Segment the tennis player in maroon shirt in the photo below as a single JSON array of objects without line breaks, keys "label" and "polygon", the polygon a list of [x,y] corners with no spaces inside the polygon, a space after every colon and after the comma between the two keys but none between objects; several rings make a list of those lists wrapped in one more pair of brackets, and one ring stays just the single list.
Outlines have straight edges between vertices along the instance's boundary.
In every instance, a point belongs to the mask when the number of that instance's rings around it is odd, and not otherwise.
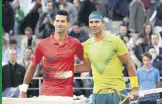
[{"label": "tennis player in maroon shirt", "polygon": [[54,22],[55,29],[55,33],[52,33],[50,37],[40,40],[40,41],[37,46],[33,56],[32,61],[29,66],[25,75],[24,80],[22,85],[20,85],[20,96],[18,97],[22,98],[26,97],[26,93],[28,88],[28,86],[31,81],[36,70],[37,63],[38,65],[41,60],[42,60],[43,64],[42,68],[43,80],[42,87],[41,85],[40,91],[40,95],[51,96],[69,96],[69,97],[73,96],[73,88],[74,68],[74,58],[75,54],[82,62],[83,58],[83,48],[81,44],[78,40],[71,37],[66,34],[69,26],[69,19],[68,14],[67,12],[63,10],[58,10]]}]

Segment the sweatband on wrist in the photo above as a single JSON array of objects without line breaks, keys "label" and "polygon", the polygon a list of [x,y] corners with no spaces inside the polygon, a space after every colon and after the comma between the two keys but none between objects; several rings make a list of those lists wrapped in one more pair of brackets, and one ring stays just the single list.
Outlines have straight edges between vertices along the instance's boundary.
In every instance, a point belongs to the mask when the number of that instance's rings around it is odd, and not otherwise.
[{"label": "sweatband on wrist", "polygon": [[27,84],[21,84],[23,85],[19,85],[19,87],[20,91],[25,92],[27,92],[29,85]]},{"label": "sweatband on wrist", "polygon": [[134,77],[130,77],[130,80],[131,88],[138,88],[138,80],[137,76],[132,76]]},{"label": "sweatband on wrist", "polygon": [[74,64],[74,74],[76,71],[76,64]]}]

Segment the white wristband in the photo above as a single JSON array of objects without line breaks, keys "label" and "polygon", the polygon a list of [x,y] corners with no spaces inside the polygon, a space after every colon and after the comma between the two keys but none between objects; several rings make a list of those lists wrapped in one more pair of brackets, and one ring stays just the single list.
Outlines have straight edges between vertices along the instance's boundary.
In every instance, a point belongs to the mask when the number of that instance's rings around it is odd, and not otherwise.
[{"label": "white wristband", "polygon": [[27,92],[29,85],[27,84],[21,84],[23,85],[19,85],[19,87],[20,91],[25,92]]}]

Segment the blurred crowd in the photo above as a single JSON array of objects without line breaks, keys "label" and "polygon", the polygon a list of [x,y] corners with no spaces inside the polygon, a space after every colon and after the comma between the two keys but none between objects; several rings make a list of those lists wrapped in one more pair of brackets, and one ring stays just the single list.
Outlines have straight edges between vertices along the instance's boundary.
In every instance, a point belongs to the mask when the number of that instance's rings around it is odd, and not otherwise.
[{"label": "blurred crowd", "polygon": [[[67,10],[69,14],[70,22],[70,26],[67,34],[72,37],[77,38],[82,44],[91,37],[91,33],[89,32],[88,21],[89,14],[94,11],[98,11],[102,12],[105,16],[105,31],[109,33],[113,33],[119,37],[124,41],[128,48],[131,56],[135,64],[137,69],[143,66],[142,55],[147,52],[152,55],[151,64],[160,71],[160,76],[162,76],[162,0],[2,0],[2,25],[3,29],[2,34],[2,64],[3,76],[3,90],[7,87],[15,87],[22,83],[25,72],[31,60],[31,57],[38,42],[42,39],[49,37],[51,33],[55,31],[53,23],[55,16],[57,10]],[[93,80],[74,80],[74,87],[93,87]],[[83,94],[89,96],[92,92],[92,90],[78,90],[74,90],[75,95],[79,95]],[[75,76],[80,77],[87,77],[92,76],[92,72],[86,73],[75,73]],[[37,70],[34,77],[41,77],[41,70],[42,62],[37,66]],[[30,87],[38,86],[38,82],[32,80]],[[123,70],[124,76],[128,77],[128,74],[125,66],[123,66]],[[29,92],[28,96],[36,96],[39,94],[36,92]],[[117,28],[113,32],[113,25],[116,21],[120,21],[120,24],[115,24]],[[79,63],[79,61],[76,57],[74,62]]]}]

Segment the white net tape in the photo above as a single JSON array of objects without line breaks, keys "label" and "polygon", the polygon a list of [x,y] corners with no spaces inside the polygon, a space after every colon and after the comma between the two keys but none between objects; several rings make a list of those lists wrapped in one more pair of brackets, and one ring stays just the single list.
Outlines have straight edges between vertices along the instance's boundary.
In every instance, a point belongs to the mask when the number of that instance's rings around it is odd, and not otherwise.
[{"label": "white net tape", "polygon": [[67,97],[50,97],[40,96],[42,97],[34,98],[2,98],[2,104],[82,104],[81,100],[73,100],[73,98]]}]

